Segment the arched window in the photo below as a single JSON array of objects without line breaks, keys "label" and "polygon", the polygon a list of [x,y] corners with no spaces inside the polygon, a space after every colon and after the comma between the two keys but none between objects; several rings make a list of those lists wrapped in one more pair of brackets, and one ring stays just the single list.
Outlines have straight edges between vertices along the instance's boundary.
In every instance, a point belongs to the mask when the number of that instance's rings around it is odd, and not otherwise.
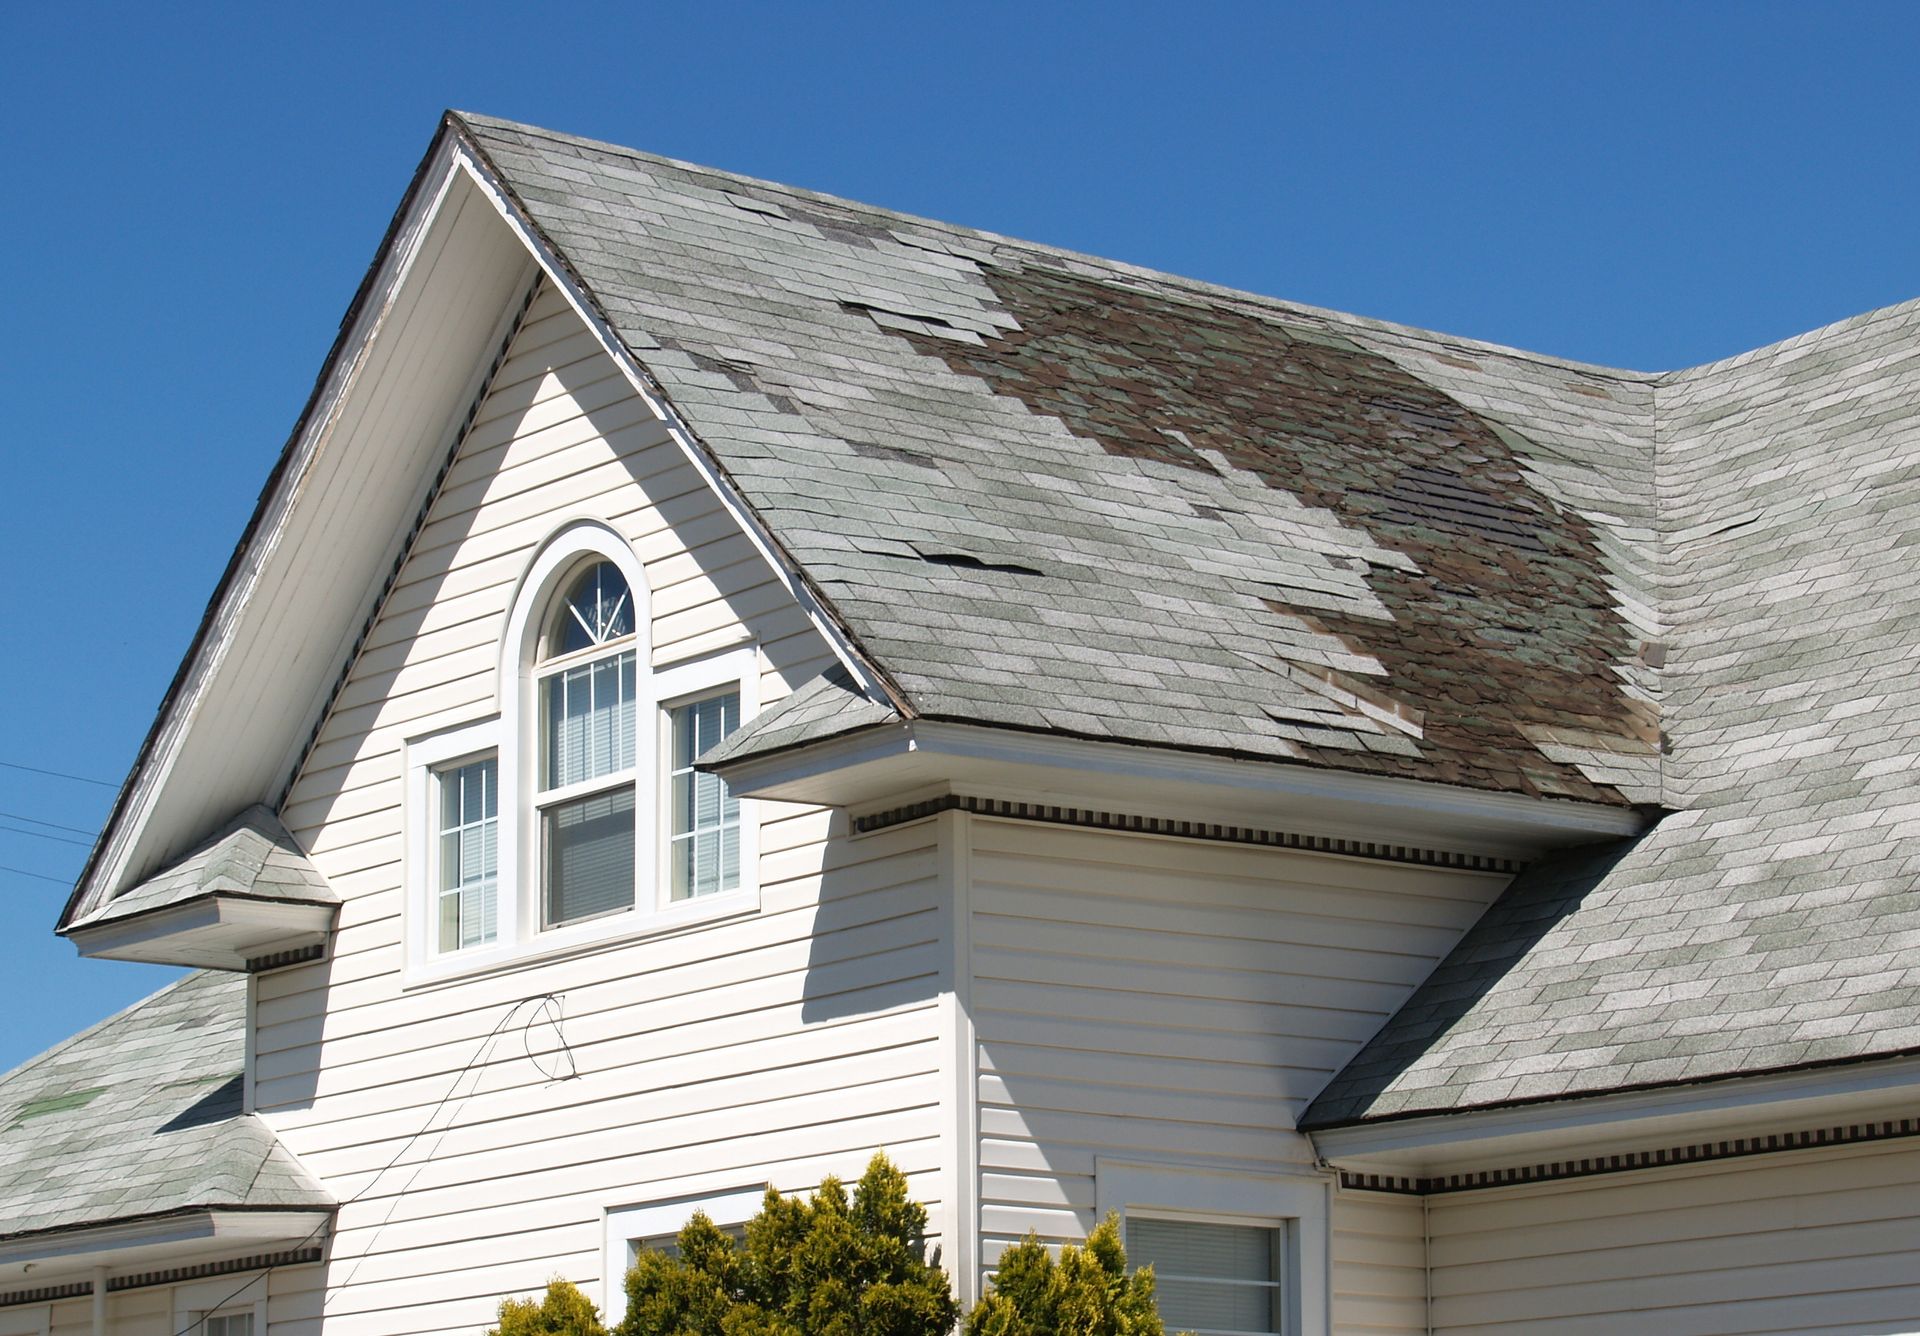
[{"label": "arched window", "polygon": [[756,909],[757,826],[752,809],[693,763],[755,712],[760,668],[758,649],[707,622],[679,656],[652,643],[654,614],[643,565],[623,537],[599,521],[578,521],[554,534],[530,563],[509,609],[496,678],[498,714],[408,741],[412,908],[407,970],[423,978],[726,915]]},{"label": "arched window", "polygon": [[548,615],[533,670],[537,738],[534,824],[538,832],[542,927],[552,927],[633,908],[635,900],[638,671],[633,594],[628,582],[614,562],[598,559],[568,578]]}]

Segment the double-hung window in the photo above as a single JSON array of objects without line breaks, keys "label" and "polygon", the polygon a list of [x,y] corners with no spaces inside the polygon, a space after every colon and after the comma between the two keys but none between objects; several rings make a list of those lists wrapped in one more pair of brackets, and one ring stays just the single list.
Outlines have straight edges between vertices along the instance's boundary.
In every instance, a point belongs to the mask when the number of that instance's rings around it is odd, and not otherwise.
[{"label": "double-hung window", "polygon": [[635,901],[637,783],[636,724],[638,670],[633,599],[626,579],[612,562],[600,560],[574,578],[550,616],[535,669],[538,742],[535,806],[543,927],[552,927],[631,909]]},{"label": "double-hung window", "polygon": [[1285,1236],[1282,1226],[1155,1218],[1135,1215],[1126,1222],[1126,1244],[1130,1266],[1153,1266],[1159,1310],[1168,1330],[1190,1332],[1197,1336],[1234,1336],[1285,1332],[1284,1278]]},{"label": "double-hung window", "polygon": [[535,559],[508,614],[500,653],[498,714],[408,741],[409,977],[422,982],[535,954],[570,951],[618,937],[751,911],[755,906],[757,831],[751,806],[694,763],[754,714],[761,656],[751,643],[663,661],[650,642],[651,610],[642,568],[622,538],[599,523],[583,522],[561,531]]}]

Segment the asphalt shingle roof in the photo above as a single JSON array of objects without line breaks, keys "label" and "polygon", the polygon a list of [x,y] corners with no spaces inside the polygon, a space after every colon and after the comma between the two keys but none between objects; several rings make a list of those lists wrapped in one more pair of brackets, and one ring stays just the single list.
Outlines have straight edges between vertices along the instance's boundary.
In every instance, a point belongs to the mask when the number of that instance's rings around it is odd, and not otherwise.
[{"label": "asphalt shingle roof", "polygon": [[304,904],[337,905],[340,899],[270,808],[255,804],[182,859],[102,905],[96,912],[74,923],[74,928],[100,925],[215,894]]},{"label": "asphalt shingle roof", "polygon": [[334,1199],[282,1149],[262,1120],[241,1112],[246,980],[244,974],[195,973],[0,1077],[0,1240],[199,1208],[331,1209]]},{"label": "asphalt shingle roof", "polygon": [[1341,317],[474,116],[456,118],[640,360],[917,715],[1228,753],[1618,804],[1658,797],[1653,677],[1643,666],[1653,504],[1651,392],[1643,379]]},{"label": "asphalt shingle roof", "polygon": [[[1907,557],[1920,535],[1920,305],[1895,307],[1723,363],[1662,376],[1589,367],[1265,299],[480,117],[454,117],[608,320],[901,695],[906,713],[1677,811],[1636,841],[1568,854],[1528,872],[1309,1111],[1321,1124],[1764,1070],[1920,1048],[1920,801],[1912,784],[1920,745],[1920,604]],[[708,763],[887,721],[893,715],[827,682],[751,727]]]},{"label": "asphalt shingle roof", "polygon": [[1634,842],[1570,854],[1526,873],[1309,1110],[1307,1123],[1335,1124],[1920,1051],[1920,629],[1920,594],[1908,554],[1920,540],[1920,308],[1910,302],[1723,363],[1663,378],[1657,387],[1670,649],[1665,674],[1666,780],[1676,811]]}]

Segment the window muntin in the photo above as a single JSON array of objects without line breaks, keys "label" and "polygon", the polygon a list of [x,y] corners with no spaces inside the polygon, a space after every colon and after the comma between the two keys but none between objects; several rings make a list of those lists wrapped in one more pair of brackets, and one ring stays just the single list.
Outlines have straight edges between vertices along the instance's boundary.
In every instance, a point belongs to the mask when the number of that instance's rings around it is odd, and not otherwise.
[{"label": "window muntin", "polygon": [[1192,1332],[1196,1336],[1244,1336],[1249,1333],[1279,1333],[1283,1331],[1284,1230],[1275,1226],[1129,1216],[1125,1229],[1129,1266],[1153,1265],[1160,1312],[1169,1330]]},{"label": "window muntin", "polygon": [[672,706],[668,711],[670,739],[668,859],[672,900],[679,901],[736,890],[741,886],[741,804],[719,777],[694,770],[693,761],[714,746],[740,726],[740,693],[735,690]]},{"label": "window muntin", "polygon": [[436,861],[437,950],[442,953],[467,949],[495,942],[498,932],[499,788],[497,757],[491,755],[435,771],[435,783],[440,797]]},{"label": "window muntin", "polygon": [[631,909],[635,903],[637,739],[637,652],[631,591],[623,574],[610,560],[595,562],[572,579],[549,621],[534,679],[538,708],[538,773],[535,798],[543,926],[554,927]]}]

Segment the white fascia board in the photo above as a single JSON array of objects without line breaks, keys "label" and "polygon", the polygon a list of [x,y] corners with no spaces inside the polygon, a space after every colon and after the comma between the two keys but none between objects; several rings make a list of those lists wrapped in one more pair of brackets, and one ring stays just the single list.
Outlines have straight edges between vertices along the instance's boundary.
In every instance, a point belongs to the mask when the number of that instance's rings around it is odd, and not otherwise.
[{"label": "white fascia board", "polygon": [[340,906],[264,900],[214,893],[121,919],[70,927],[68,935],[83,956],[234,970],[244,970],[247,960],[327,940]]},{"label": "white fascia board", "polygon": [[1615,806],[1497,793],[1413,780],[1362,775],[1289,763],[1233,758],[959,723],[917,720],[854,731],[813,745],[718,767],[733,789],[745,795],[846,807],[884,807],[935,784],[955,793],[1221,823],[1262,824],[1370,841],[1428,841],[1435,847],[1527,855],[1558,846],[1639,834],[1648,823],[1640,812]]},{"label": "white fascia board", "polygon": [[1760,1132],[1801,1131],[1880,1115],[1909,1118],[1920,1086],[1920,1057],[1912,1056],[1791,1072],[1730,1078],[1674,1088],[1591,1096],[1310,1131],[1318,1156],[1336,1167],[1370,1173],[1424,1176],[1686,1144]]},{"label": "white fascia board", "polygon": [[[262,1211],[204,1208],[153,1218],[49,1231],[0,1242],[0,1269],[34,1264],[34,1279],[62,1272],[103,1266],[114,1269],[163,1261],[176,1266],[212,1249],[230,1251],[234,1246],[292,1248],[320,1237],[333,1213],[331,1209]],[[11,1273],[0,1271],[10,1285],[15,1279]]]},{"label": "white fascia board", "polygon": [[445,135],[417,178],[423,185],[394,235],[334,357],[298,435],[277,467],[272,491],[259,508],[250,542],[241,551],[196,648],[135,772],[129,776],[121,799],[72,904],[70,922],[82,919],[116,887],[158,796],[165,785],[212,680],[234,642],[237,627],[302,491],[312,462],[329,435],[371,345],[389,315],[447,193],[457,178],[455,136]]},{"label": "white fascia board", "polygon": [[521,240],[551,282],[586,325],[644,403],[666,427],[671,437],[772,571],[779,578],[845,668],[871,697],[905,704],[852,643],[840,622],[832,615],[774,539],[772,533],[721,470],[655,380],[589,298],[572,269],[564,264],[482,155],[461,138],[455,149],[455,159]]}]

